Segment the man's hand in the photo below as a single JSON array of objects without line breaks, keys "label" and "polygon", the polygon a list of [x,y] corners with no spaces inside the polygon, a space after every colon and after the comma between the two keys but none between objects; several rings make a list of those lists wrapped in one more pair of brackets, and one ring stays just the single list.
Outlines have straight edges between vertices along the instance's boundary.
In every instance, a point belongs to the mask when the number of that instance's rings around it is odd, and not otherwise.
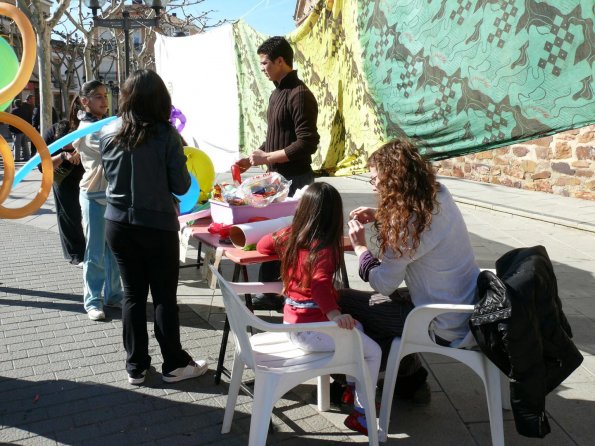
[{"label": "man's hand", "polygon": [[260,165],[267,164],[268,162],[267,153],[261,150],[256,149],[258,150],[253,151],[249,158],[251,164],[255,166]]},{"label": "man's hand", "polygon": [[250,168],[252,164],[251,163],[249,158],[243,158],[239,160],[234,163],[240,168],[240,172],[243,173]]}]

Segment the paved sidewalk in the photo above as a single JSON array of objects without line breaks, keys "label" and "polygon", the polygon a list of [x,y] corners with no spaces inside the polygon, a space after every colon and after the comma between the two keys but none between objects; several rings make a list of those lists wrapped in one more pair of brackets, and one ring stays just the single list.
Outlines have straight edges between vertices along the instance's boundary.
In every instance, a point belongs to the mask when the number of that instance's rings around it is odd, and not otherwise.
[{"label": "paved sidewalk", "polygon": [[[150,332],[154,370],[145,386],[137,388],[126,383],[119,311],[110,311],[106,322],[89,322],[81,306],[82,283],[80,270],[62,260],[52,196],[36,215],[18,221],[0,220],[0,444],[133,444],[246,445],[251,407],[249,399],[241,395],[231,434],[221,436],[220,430],[227,385],[214,386],[212,373],[217,357],[224,314],[219,294],[210,289],[194,268],[182,269],[179,289],[183,344],[195,357],[208,359],[212,371],[197,380],[170,385],[162,383],[159,375],[161,359],[154,335]],[[457,199],[470,232],[478,264],[484,268],[493,267],[495,259],[512,248],[542,244],[546,246],[554,264],[564,308],[575,333],[575,342],[585,356],[585,363],[546,399],[553,432],[543,440],[526,439],[516,434],[510,413],[505,413],[505,432],[508,445],[591,445],[595,427],[595,305],[592,298],[595,287],[595,234],[589,229],[595,226],[595,203],[441,177]],[[436,355],[424,355],[431,371],[432,402],[427,407],[395,402],[388,445],[490,445],[486,406],[481,383],[464,365]],[[311,404],[315,401],[315,386],[306,384],[287,396],[277,406],[273,420],[276,432],[270,434],[268,443],[327,445],[366,441],[363,436],[352,435],[341,425],[345,415],[336,409],[320,415]],[[335,185],[342,192],[346,211],[358,205],[374,205],[374,198],[365,176],[345,178],[320,178]],[[4,206],[14,207],[27,203],[39,186],[39,174],[35,171],[11,195]],[[368,288],[357,276],[356,256],[346,255],[350,284],[355,288]],[[188,262],[197,254],[193,248],[188,254]],[[226,359],[231,360],[232,343]]]}]

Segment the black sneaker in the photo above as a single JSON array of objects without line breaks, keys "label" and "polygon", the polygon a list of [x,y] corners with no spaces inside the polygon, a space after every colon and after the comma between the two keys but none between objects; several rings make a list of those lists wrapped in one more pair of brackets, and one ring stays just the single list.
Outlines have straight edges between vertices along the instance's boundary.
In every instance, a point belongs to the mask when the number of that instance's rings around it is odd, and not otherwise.
[{"label": "black sneaker", "polygon": [[284,303],[284,296],[272,293],[267,293],[263,294],[257,294],[252,297],[252,310],[262,310],[275,311],[279,313],[283,313]]}]

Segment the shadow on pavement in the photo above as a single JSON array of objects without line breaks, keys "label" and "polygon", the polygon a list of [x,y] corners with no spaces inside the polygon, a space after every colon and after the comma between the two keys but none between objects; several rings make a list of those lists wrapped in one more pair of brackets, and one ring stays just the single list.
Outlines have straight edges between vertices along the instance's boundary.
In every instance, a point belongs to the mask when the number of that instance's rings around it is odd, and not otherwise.
[{"label": "shadow on pavement", "polygon": [[[249,399],[240,396],[231,432],[224,435],[220,434],[226,386],[214,386],[211,373],[197,380],[186,381],[172,385],[162,383],[157,374],[150,374],[147,378],[148,387],[136,387],[123,383],[107,384],[58,380],[29,381],[0,377],[0,391],[4,395],[0,404],[0,417],[3,428],[11,427],[10,438],[2,437],[13,444],[32,436],[40,436],[64,444],[104,445],[109,444],[135,444],[161,442],[178,445],[229,444],[247,444],[250,420],[249,413],[251,405],[244,405]],[[311,434],[320,437],[320,433],[306,432],[288,413],[302,405],[289,403],[287,406],[275,409],[274,425],[279,432],[269,433],[269,442],[286,441],[299,435],[302,441],[307,440],[311,445],[336,444],[330,438],[345,435],[338,431],[325,434],[329,439],[312,438]],[[279,427],[279,417],[284,424]]]}]

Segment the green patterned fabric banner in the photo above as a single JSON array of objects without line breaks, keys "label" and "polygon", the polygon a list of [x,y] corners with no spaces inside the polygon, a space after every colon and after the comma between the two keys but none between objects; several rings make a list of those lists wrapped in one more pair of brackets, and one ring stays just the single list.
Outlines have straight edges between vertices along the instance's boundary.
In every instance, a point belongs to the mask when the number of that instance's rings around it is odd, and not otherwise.
[{"label": "green patterned fabric banner", "polygon": [[[405,135],[417,141],[430,158],[437,160],[490,149],[595,123],[595,100],[593,96],[593,70],[595,37],[593,0],[571,0],[407,0],[320,0],[304,24],[288,36],[295,49],[298,73],[317,98],[320,110],[318,126],[322,139],[312,167],[339,175],[364,172],[367,156],[386,140]],[[263,114],[269,99],[258,82],[244,81],[240,77],[242,101],[251,107],[242,108],[245,147],[248,151],[258,146],[264,137]],[[243,32],[238,52],[242,64],[253,56],[263,36],[252,46],[246,42],[252,37]],[[245,94],[264,94],[264,100],[244,99]],[[249,74],[254,78],[262,76],[259,72]]]},{"label": "green patterned fabric banner", "polygon": [[261,71],[257,51],[258,46],[269,37],[257,32],[251,27],[240,21],[234,25],[233,30],[236,59],[240,121],[240,150],[245,153],[249,153],[260,146],[264,141],[267,129],[266,114],[269,96],[275,87]]}]

